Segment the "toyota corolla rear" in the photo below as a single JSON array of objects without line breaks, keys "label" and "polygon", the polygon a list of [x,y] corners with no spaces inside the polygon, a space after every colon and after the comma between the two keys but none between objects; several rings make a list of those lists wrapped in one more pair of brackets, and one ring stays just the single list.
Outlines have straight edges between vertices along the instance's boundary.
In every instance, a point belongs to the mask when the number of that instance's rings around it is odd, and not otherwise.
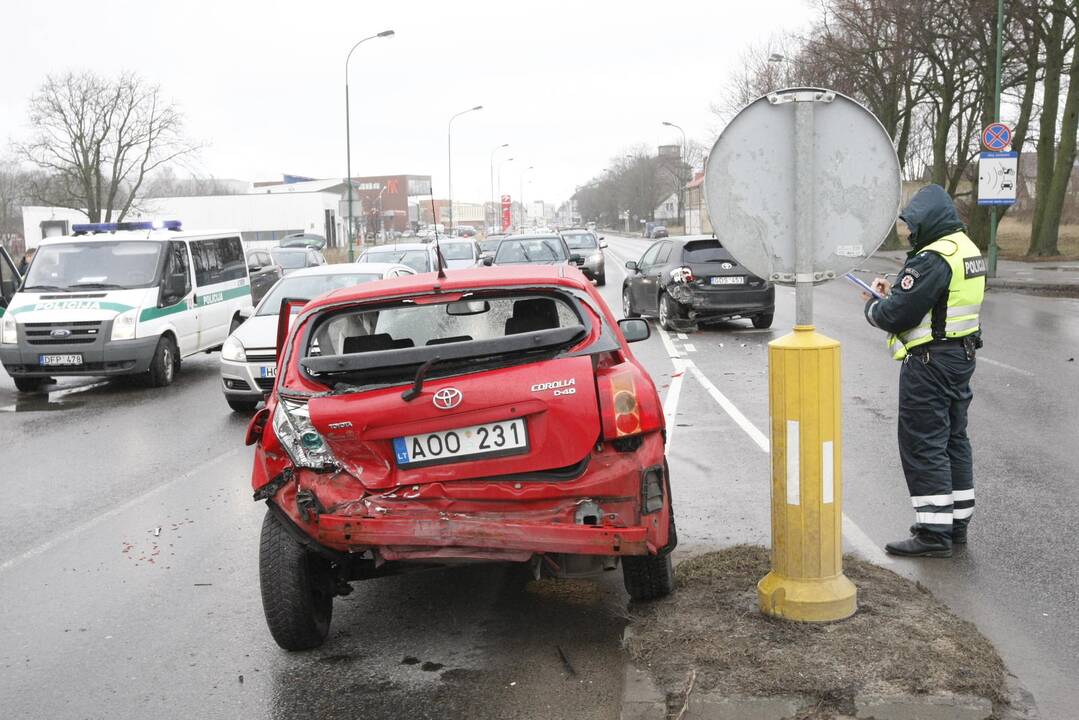
[{"label": "toyota corolla rear", "polygon": [[608,308],[580,274],[560,268],[517,267],[462,271],[439,283],[431,274],[382,282],[329,295],[308,305],[294,322],[280,363],[281,375],[265,412],[254,419],[250,438],[258,442],[253,478],[255,493],[334,561],[345,580],[374,575],[403,561],[440,562],[470,560],[531,561],[556,574],[615,567],[618,556],[662,558],[674,545],[661,406],[654,384],[631,354]]}]

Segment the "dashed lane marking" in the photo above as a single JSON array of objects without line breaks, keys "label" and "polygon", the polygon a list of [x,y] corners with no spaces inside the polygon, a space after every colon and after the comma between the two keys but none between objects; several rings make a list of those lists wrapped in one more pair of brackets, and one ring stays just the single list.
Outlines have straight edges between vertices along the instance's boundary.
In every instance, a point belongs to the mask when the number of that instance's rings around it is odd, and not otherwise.
[{"label": "dashed lane marking", "polygon": [[696,348],[694,344],[689,343],[685,343],[684,345],[684,349],[688,352],[696,352]]},{"label": "dashed lane marking", "polygon": [[976,361],[984,362],[994,366],[1009,370],[1029,377],[1035,376],[1035,373],[1001,362],[979,356]]}]

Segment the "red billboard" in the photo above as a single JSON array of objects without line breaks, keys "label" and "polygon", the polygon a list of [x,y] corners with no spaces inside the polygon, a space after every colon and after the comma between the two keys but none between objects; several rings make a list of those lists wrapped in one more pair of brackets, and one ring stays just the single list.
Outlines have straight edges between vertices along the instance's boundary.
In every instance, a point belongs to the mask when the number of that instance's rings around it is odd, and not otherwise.
[{"label": "red billboard", "polygon": [[502,195],[501,198],[502,224],[502,229],[504,232],[509,230],[512,223],[512,210],[511,195]]}]

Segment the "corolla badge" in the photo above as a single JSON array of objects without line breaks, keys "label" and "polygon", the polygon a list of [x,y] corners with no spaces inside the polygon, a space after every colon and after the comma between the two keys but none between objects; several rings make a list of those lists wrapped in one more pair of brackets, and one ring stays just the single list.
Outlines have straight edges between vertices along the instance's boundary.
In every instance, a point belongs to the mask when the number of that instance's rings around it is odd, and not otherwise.
[{"label": "corolla badge", "polygon": [[434,395],[432,399],[435,406],[440,409],[449,410],[458,406],[463,401],[463,395],[461,391],[455,388],[450,387],[438,390]]}]

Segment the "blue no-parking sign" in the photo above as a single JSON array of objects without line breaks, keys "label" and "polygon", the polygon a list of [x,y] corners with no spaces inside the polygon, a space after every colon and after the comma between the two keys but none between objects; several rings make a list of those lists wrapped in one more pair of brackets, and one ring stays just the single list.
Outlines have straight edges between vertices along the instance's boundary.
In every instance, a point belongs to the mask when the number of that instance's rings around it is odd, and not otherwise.
[{"label": "blue no-parking sign", "polygon": [[986,149],[993,151],[1002,151],[1006,150],[1010,147],[1012,139],[1012,133],[1011,128],[1002,123],[996,122],[990,124],[983,130],[982,137],[982,142]]}]

